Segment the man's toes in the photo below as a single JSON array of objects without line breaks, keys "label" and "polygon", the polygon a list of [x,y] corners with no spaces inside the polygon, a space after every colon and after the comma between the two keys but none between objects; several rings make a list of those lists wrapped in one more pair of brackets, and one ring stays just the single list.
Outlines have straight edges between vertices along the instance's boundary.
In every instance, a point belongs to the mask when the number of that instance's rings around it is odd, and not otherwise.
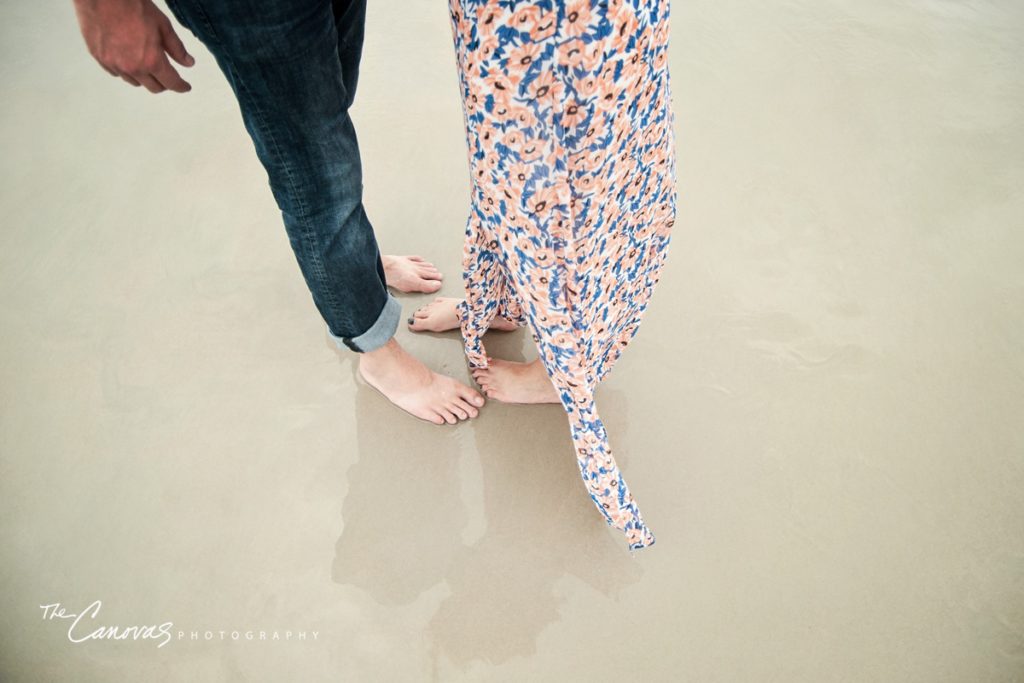
[{"label": "man's toes", "polygon": [[438,425],[442,425],[446,422],[444,418],[440,414],[436,412],[432,414],[426,419],[434,424]]},{"label": "man's toes", "polygon": [[442,408],[438,410],[441,415],[446,423],[452,425],[457,424],[458,420],[456,416],[453,412],[446,408]]},{"label": "man's toes", "polygon": [[460,384],[458,388],[458,392],[459,400],[473,406],[482,407],[484,404],[484,400],[475,390],[468,386]]},{"label": "man's toes", "polygon": [[423,272],[416,272],[415,277],[414,286],[420,291],[424,293],[432,293],[436,292],[440,289],[442,277],[439,272],[433,275],[429,275]]},{"label": "man's toes", "polygon": [[459,420],[465,420],[469,419],[469,414],[467,410],[463,407],[458,404],[453,402],[446,406],[447,410],[451,413],[455,415]]},{"label": "man's toes", "polygon": [[475,418],[477,413],[476,409],[460,400],[454,400],[448,409],[456,414],[460,420],[468,420],[471,418]]},{"label": "man's toes", "polygon": [[462,403],[463,409],[470,419],[476,418],[479,414],[479,410],[475,407],[471,405]]},{"label": "man's toes", "polygon": [[461,409],[472,417],[475,417],[478,412],[477,409],[484,403],[483,398],[478,395],[478,393],[467,387],[468,392],[461,392],[453,402],[455,406]]}]

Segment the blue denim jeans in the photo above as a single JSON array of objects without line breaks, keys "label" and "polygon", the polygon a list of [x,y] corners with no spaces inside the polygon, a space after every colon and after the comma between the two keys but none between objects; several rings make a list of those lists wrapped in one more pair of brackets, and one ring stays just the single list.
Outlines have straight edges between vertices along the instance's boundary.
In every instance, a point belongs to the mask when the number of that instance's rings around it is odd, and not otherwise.
[{"label": "blue denim jeans", "polygon": [[167,0],[171,11],[212,53],[231,86],[281,212],[289,239],[314,301],[336,342],[361,353],[382,347],[395,334],[401,314],[401,305],[387,290],[379,250],[362,202],[362,170],[356,135],[349,113],[355,95],[364,31],[366,0]]}]

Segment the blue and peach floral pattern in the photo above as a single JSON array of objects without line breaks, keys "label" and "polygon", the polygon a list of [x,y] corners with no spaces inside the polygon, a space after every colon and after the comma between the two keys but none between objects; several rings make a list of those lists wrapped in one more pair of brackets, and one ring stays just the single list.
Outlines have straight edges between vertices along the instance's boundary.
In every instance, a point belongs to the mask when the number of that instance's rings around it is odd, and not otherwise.
[{"label": "blue and peach floral pattern", "polygon": [[595,406],[594,391],[635,334],[662,269],[675,217],[675,157],[667,55],[669,32],[669,0],[449,0],[467,132],[472,185],[463,261],[466,298],[460,309],[461,327],[470,366],[486,367],[488,360],[481,338],[496,315],[531,328],[540,357],[568,415],[580,471],[589,494],[609,524],[622,531],[632,550],[655,542],[612,455],[606,431]]}]

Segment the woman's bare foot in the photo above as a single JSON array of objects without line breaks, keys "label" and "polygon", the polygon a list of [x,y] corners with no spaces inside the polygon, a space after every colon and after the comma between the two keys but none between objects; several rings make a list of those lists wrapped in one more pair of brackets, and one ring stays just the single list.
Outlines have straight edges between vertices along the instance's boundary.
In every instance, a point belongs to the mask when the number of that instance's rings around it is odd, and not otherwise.
[{"label": "woman's bare foot", "polygon": [[381,258],[385,273],[387,285],[405,293],[432,293],[438,291],[441,286],[442,275],[433,264],[416,255],[408,256],[384,255]]},{"label": "woman's bare foot", "polygon": [[472,373],[476,381],[483,389],[486,396],[505,403],[533,404],[544,403],[560,403],[559,396],[539,359],[529,363],[521,363],[495,359],[488,359],[489,367],[472,369]]},{"label": "woman's bare foot", "polygon": [[358,370],[361,377],[395,405],[416,417],[439,425],[446,423],[451,424],[477,416],[478,410],[484,403],[484,398],[475,390],[449,377],[432,372],[404,349],[392,338],[383,348],[360,355]]},{"label": "woman's bare foot", "polygon": [[[418,332],[428,331],[433,332],[443,332],[460,328],[460,323],[457,311],[457,306],[461,300],[453,297],[437,297],[434,301],[417,309],[412,317],[407,320],[411,330]],[[506,331],[512,331],[518,328],[515,324],[497,315],[491,323],[489,330]]]}]

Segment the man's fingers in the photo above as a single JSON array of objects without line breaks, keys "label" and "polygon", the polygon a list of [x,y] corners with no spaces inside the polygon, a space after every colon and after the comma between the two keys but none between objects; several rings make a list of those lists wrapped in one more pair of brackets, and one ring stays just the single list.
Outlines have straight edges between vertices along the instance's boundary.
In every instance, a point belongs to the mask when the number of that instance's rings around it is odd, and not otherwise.
[{"label": "man's fingers", "polygon": [[175,92],[182,93],[190,91],[191,87],[189,83],[183,80],[171,63],[164,57],[161,64],[152,72],[152,76],[164,87]]},{"label": "man's fingers", "polygon": [[137,74],[133,75],[140,84],[152,93],[158,93],[163,92],[166,88],[150,74]]},{"label": "man's fingers", "polygon": [[117,77],[120,75],[119,74],[111,68],[108,67],[102,64],[99,65],[111,76]]},{"label": "man's fingers", "polygon": [[188,53],[183,43],[178,36],[169,20],[165,20],[161,25],[161,33],[163,38],[164,48],[168,55],[182,66],[189,67],[193,66],[195,62],[194,58]]},{"label": "man's fingers", "polygon": [[130,76],[124,74],[120,74],[120,78],[129,84],[135,87],[139,87],[140,83],[136,80]]}]

